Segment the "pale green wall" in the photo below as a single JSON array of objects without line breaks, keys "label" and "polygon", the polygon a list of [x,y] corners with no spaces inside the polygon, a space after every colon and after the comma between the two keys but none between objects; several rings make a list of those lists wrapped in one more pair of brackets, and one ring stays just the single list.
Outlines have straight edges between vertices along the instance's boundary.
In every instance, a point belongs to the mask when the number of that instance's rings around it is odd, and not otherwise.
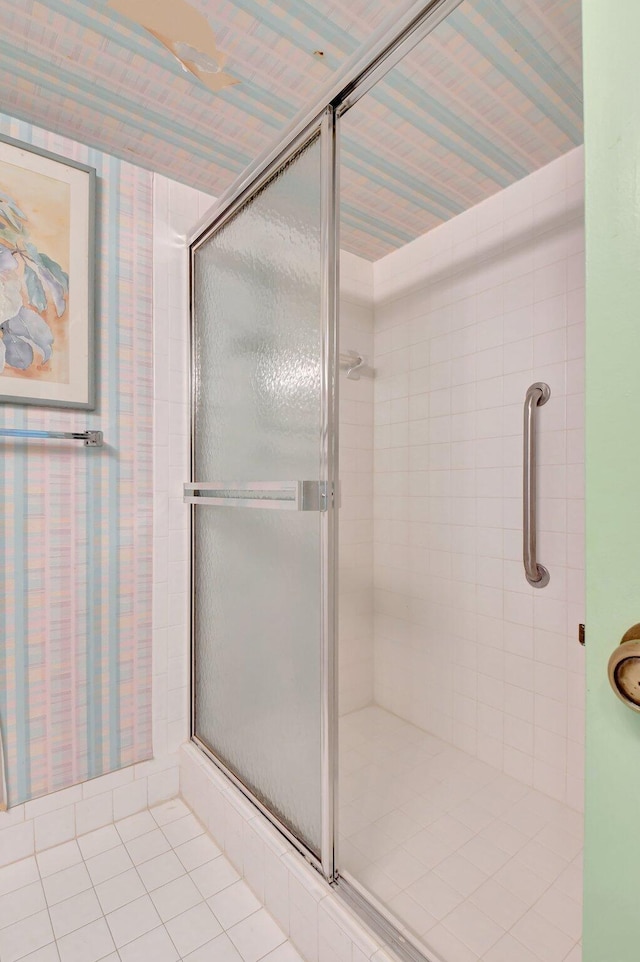
[{"label": "pale green wall", "polygon": [[640,958],[640,718],[617,700],[607,684],[607,659],[627,627],[640,620],[640,0],[583,0],[585,59],[585,101],[587,291],[587,784],[584,962],[637,962]]}]

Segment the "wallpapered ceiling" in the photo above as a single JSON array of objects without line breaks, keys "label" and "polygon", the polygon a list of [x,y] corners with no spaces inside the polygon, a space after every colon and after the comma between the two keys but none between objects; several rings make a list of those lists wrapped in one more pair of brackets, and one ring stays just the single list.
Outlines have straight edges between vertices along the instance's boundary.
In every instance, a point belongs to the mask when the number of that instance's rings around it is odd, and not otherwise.
[{"label": "wallpapered ceiling", "polygon": [[[313,101],[319,89],[398,7],[397,0],[245,0],[189,0],[209,20],[227,75],[238,81],[216,92],[191,73],[186,72],[168,47],[103,0],[0,0],[3,29],[0,47],[4,110],[219,196],[245,166],[275,140],[295,114]],[[465,0],[450,17],[345,118],[342,157],[342,246],[372,260],[380,257],[567,151],[582,140],[580,0]]]}]

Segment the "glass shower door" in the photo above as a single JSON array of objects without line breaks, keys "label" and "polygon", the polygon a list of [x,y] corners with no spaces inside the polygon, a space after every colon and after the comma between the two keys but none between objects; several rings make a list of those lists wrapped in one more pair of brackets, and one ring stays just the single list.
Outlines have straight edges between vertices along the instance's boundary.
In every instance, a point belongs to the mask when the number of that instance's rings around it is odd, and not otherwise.
[{"label": "glass shower door", "polygon": [[193,680],[193,738],[289,835],[316,858],[328,876],[333,872],[332,795],[330,783],[333,623],[331,556],[333,549],[333,461],[329,426],[332,415],[333,320],[329,287],[334,283],[333,252],[325,211],[333,206],[333,116],[327,113],[318,129],[240,203],[220,215],[192,246],[192,326],[193,436],[192,482],[185,486],[185,500],[192,502]]}]

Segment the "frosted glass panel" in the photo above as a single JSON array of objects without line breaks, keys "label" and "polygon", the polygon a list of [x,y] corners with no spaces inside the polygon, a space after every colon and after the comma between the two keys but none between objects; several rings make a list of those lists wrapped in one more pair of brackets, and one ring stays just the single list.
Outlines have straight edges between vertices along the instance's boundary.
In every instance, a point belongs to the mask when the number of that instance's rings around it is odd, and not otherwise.
[{"label": "frosted glass panel", "polygon": [[[321,349],[320,144],[317,138],[196,252],[194,272],[194,364],[195,414],[194,481],[219,483],[320,480]],[[321,593],[319,512],[276,511],[222,506],[196,506],[194,527],[195,649],[196,735],[310,848],[319,854],[321,827],[320,742]]]}]

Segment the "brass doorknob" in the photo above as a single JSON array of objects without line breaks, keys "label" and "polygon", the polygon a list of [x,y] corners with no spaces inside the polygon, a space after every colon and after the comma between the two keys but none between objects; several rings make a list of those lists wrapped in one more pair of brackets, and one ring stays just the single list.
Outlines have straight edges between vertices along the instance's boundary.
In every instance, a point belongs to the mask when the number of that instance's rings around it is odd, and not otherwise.
[{"label": "brass doorknob", "polygon": [[640,712],[640,624],[636,624],[625,633],[619,645],[612,654],[608,663],[608,673],[611,686],[618,697],[629,707],[636,712]]}]

